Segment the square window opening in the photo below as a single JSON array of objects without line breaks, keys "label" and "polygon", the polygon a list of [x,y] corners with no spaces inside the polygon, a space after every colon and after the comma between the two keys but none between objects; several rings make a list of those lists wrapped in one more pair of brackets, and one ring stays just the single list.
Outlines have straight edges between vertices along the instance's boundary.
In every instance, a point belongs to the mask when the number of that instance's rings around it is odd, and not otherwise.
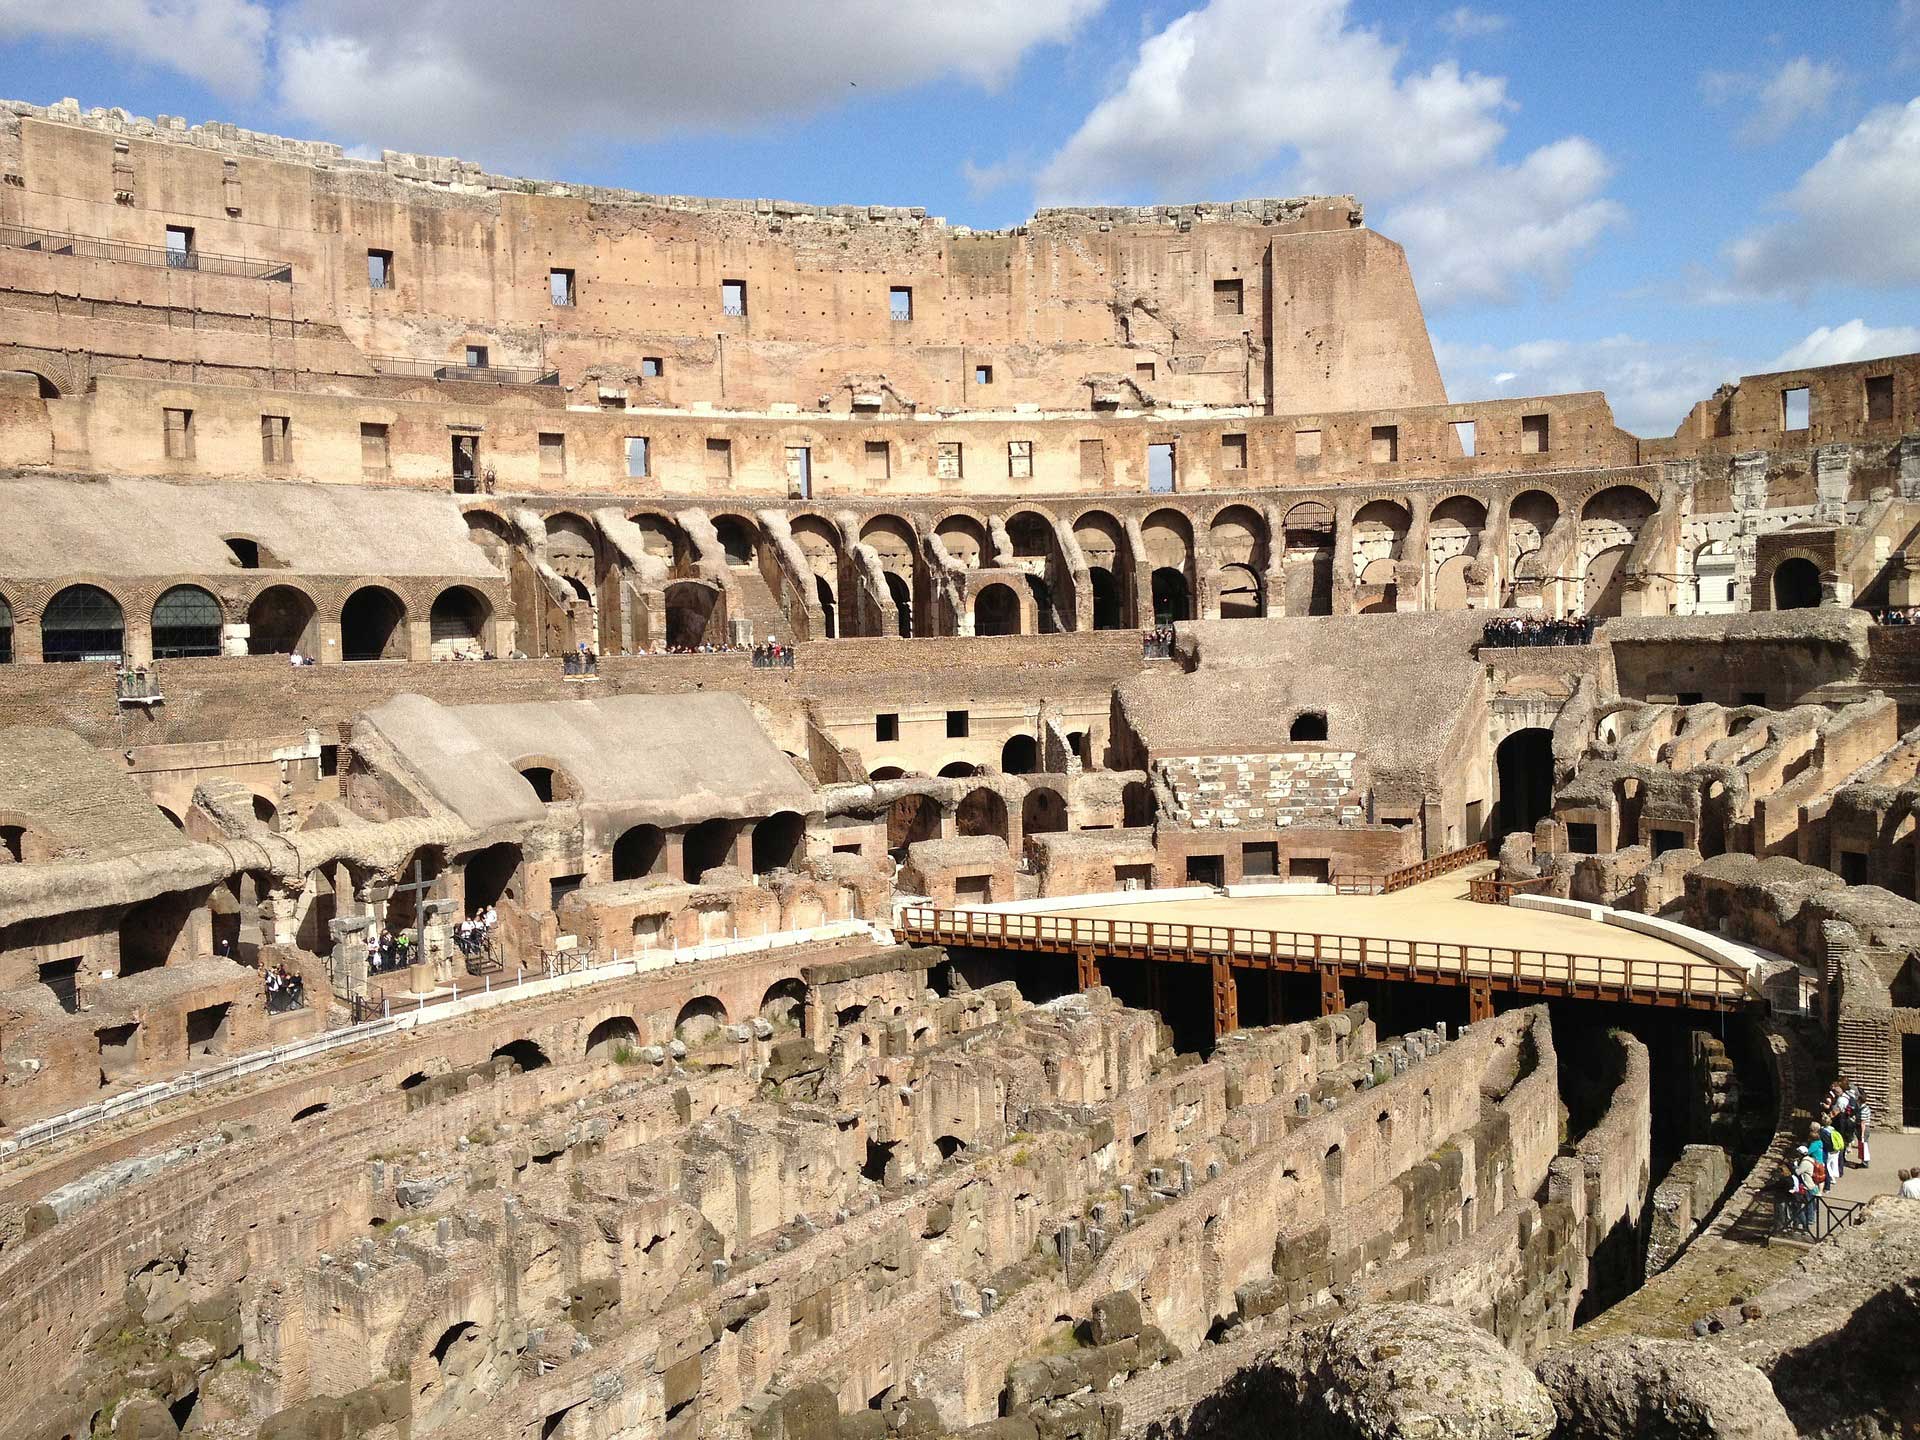
[{"label": "square window opening", "polygon": [[544,475],[560,475],[565,473],[566,467],[565,438],[563,433],[541,432],[538,437],[540,472]]},{"label": "square window opening", "polygon": [[1030,479],[1033,473],[1032,442],[1027,440],[1015,440],[1008,443],[1008,473],[1010,478],[1021,479]]},{"label": "square window opening", "polygon": [[705,443],[707,475],[714,478],[726,478],[732,475],[732,451],[730,439],[709,438]]},{"label": "square window opening", "polygon": [[1213,285],[1214,315],[1221,317],[1238,316],[1244,314],[1244,287],[1241,278],[1214,280]]},{"label": "square window opening", "polygon": [[195,232],[192,227],[168,225],[165,229],[165,243],[167,262],[170,267],[187,269],[196,268],[197,262],[196,255]]},{"label": "square window opening", "polygon": [[1233,471],[1241,471],[1247,469],[1247,435],[1243,434],[1223,434],[1221,442],[1221,456],[1223,469]]},{"label": "square window opening", "polygon": [[936,460],[937,478],[956,480],[961,479],[963,474],[963,450],[961,442],[945,441],[938,442]]},{"label": "square window opening", "polygon": [[1371,427],[1370,456],[1372,463],[1395,463],[1399,460],[1398,428],[1392,424]]},{"label": "square window opening", "polygon": [[1806,387],[1784,388],[1781,393],[1782,419],[1782,429],[1786,431],[1806,430],[1810,424],[1810,389]]},{"label": "square window opening", "polygon": [[483,345],[470,344],[465,347],[465,363],[468,368],[487,368],[489,364],[489,351],[487,346]]},{"label": "square window opening", "polygon": [[1894,414],[1894,379],[1892,375],[1866,377],[1864,384],[1865,406],[1865,417],[1868,422],[1892,421]]},{"label": "square window opening", "polygon": [[890,478],[891,458],[890,441],[866,441],[864,446],[865,470],[867,480],[885,480]]},{"label": "square window opening", "polygon": [[362,422],[360,428],[363,470],[385,472],[389,464],[389,428],[386,423]]},{"label": "square window opening", "polygon": [[393,254],[390,250],[378,249],[368,249],[367,256],[368,284],[370,289],[392,289],[394,282],[394,263]]},{"label": "square window opening", "polygon": [[654,379],[661,378],[664,373],[664,363],[662,357],[643,357],[641,362],[640,371],[642,379]]},{"label": "square window opening", "polygon": [[875,719],[875,738],[877,742],[896,742],[899,737],[899,718],[897,713],[879,713]]},{"label": "square window opening", "polygon": [[948,710],[946,714],[946,738],[968,738],[970,731],[970,721],[969,712],[965,710]]},{"label": "square window opening", "polygon": [[576,297],[575,284],[575,273],[573,269],[556,268],[549,271],[550,300],[553,306],[560,307],[570,307],[574,305]]},{"label": "square window opening", "polygon": [[1522,415],[1522,454],[1544,454],[1550,451],[1550,417],[1545,414]]},{"label": "square window opening", "polygon": [[626,471],[628,478],[646,478],[650,475],[649,441],[645,436],[628,436],[625,441]]},{"label": "square window opening", "polygon": [[1156,362],[1147,361],[1135,363],[1135,373],[1137,381],[1152,382],[1156,377]]},{"label": "square window opening", "polygon": [[732,317],[744,317],[746,313],[747,297],[747,287],[745,281],[735,280],[722,280],[721,293],[723,314]]},{"label": "square window opening", "polygon": [[896,322],[910,322],[913,317],[913,300],[911,287],[901,286],[894,286],[889,288],[889,317]]},{"label": "square window opening", "polygon": [[974,369],[974,383],[978,386],[990,386],[993,382],[993,367],[989,365],[977,365]]}]

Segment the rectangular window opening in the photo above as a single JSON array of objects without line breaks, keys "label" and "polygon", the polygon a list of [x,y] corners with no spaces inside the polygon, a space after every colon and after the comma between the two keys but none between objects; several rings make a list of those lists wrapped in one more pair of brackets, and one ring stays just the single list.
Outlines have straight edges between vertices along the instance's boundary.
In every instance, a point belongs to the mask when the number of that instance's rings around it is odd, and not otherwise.
[{"label": "rectangular window opening", "polygon": [[1398,428],[1394,425],[1379,425],[1371,428],[1371,447],[1370,456],[1372,463],[1394,463],[1398,461]]},{"label": "rectangular window opening", "polygon": [[1550,451],[1550,417],[1545,414],[1522,415],[1522,441],[1521,448],[1523,454],[1544,454]]},{"label": "rectangular window opening", "polygon": [[786,453],[789,498],[811,499],[811,458],[810,447],[796,446],[787,448]]},{"label": "rectangular window opening", "polygon": [[963,710],[950,710],[946,712],[946,738],[967,738],[970,733],[969,711]]},{"label": "rectangular window opening", "polygon": [[168,225],[165,229],[165,243],[167,263],[170,267],[188,269],[197,268],[195,232],[192,227]]},{"label": "rectangular window opening", "polygon": [[193,411],[189,409],[166,408],[164,412],[165,453],[167,458],[173,460],[190,460],[194,455]]},{"label": "rectangular window opening", "polygon": [[1100,439],[1083,439],[1080,443],[1080,477],[1084,480],[1105,479],[1106,471],[1104,441]]},{"label": "rectangular window opening", "polygon": [[1244,292],[1243,281],[1238,278],[1213,281],[1214,314],[1219,317],[1238,316],[1244,314]]},{"label": "rectangular window opening", "polygon": [[468,344],[465,348],[465,363],[468,368],[489,368],[489,354],[488,347],[484,345]]},{"label": "rectangular window opening", "polygon": [[974,369],[974,382],[976,386],[990,386],[993,382],[993,367],[989,365],[977,365]]},{"label": "rectangular window opening", "polygon": [[730,440],[722,438],[709,438],[706,442],[706,469],[709,477],[723,479],[732,476],[732,449]]},{"label": "rectangular window opening", "polygon": [[738,280],[722,280],[721,293],[723,314],[734,317],[742,317],[746,315],[747,295],[746,282]]},{"label": "rectangular window opening", "polygon": [[1247,467],[1247,436],[1243,433],[1223,435],[1221,441],[1221,456],[1223,469],[1231,471],[1244,471]]},{"label": "rectangular window opening", "polygon": [[1322,452],[1322,432],[1316,428],[1311,430],[1296,430],[1295,435],[1295,460],[1317,460]]},{"label": "rectangular window opening", "polygon": [[963,456],[962,443],[955,441],[938,442],[936,459],[937,477],[943,479],[960,480],[963,474]]},{"label": "rectangular window opening", "polygon": [[549,277],[550,298],[552,305],[558,307],[572,307],[575,303],[575,270],[568,268],[550,268]]},{"label": "rectangular window opening", "polygon": [[664,373],[664,363],[662,357],[642,357],[640,371],[642,379],[656,379],[662,377]]},{"label": "rectangular window opening", "polygon": [[335,744],[324,744],[320,746],[319,765],[319,774],[321,778],[337,777],[339,766],[339,746]]},{"label": "rectangular window opening", "polygon": [[263,463],[269,465],[284,465],[290,462],[290,416],[264,414],[260,417]]},{"label": "rectangular window opening", "polygon": [[890,478],[891,458],[890,441],[865,441],[864,450],[866,480],[886,480]]},{"label": "rectangular window opening", "polygon": [[394,267],[393,254],[390,250],[378,249],[368,249],[367,256],[368,284],[370,289],[391,289],[394,283]]},{"label": "rectangular window opening", "polygon": [[371,472],[385,472],[389,465],[389,427],[386,423],[363,422],[360,426],[363,471]]},{"label": "rectangular window opening", "polygon": [[1451,426],[1454,437],[1458,445],[1461,456],[1471,458],[1477,454],[1477,424],[1473,421],[1455,421]]},{"label": "rectangular window opening", "polygon": [[1791,387],[1781,391],[1782,413],[1782,429],[1786,431],[1806,430],[1810,424],[1810,391],[1808,387]]},{"label": "rectangular window opening", "polygon": [[1150,382],[1154,381],[1156,377],[1156,363],[1151,361],[1144,361],[1135,363],[1135,373],[1137,381]]},{"label": "rectangular window opening", "polygon": [[875,716],[875,738],[877,742],[896,742],[899,737],[899,718],[897,713],[882,713]]},{"label": "rectangular window opening", "polygon": [[649,439],[643,436],[628,436],[625,441],[626,473],[629,478],[646,478],[650,475],[649,458]]},{"label": "rectangular window opening", "polygon": [[1865,377],[1864,384],[1866,420],[1870,422],[1892,421],[1894,414],[1894,377],[1890,375]]},{"label": "rectangular window opening", "polygon": [[1017,440],[1008,442],[1008,473],[1010,478],[1021,479],[1031,479],[1033,472],[1032,442],[1027,440]]},{"label": "rectangular window opening", "polygon": [[889,288],[889,317],[896,322],[910,322],[913,317],[913,300],[911,287],[901,286],[894,286]]},{"label": "rectangular window opening", "polygon": [[1150,493],[1165,494],[1175,491],[1176,465],[1175,446],[1171,443],[1148,445],[1148,476]]},{"label": "rectangular window opening", "polygon": [[563,475],[566,469],[565,437],[563,433],[541,432],[538,437],[538,442],[540,473],[544,475]]}]

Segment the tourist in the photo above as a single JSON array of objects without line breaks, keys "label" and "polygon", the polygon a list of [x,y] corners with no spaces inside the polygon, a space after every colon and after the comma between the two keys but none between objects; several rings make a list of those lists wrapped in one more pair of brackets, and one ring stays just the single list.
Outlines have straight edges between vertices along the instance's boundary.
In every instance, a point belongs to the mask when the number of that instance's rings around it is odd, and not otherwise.
[{"label": "tourist", "polygon": [[1797,1169],[1790,1163],[1782,1162],[1776,1179],[1775,1222],[1774,1229],[1777,1234],[1788,1230],[1805,1228],[1806,1195],[1803,1183]]},{"label": "tourist", "polygon": [[1920,1200],[1920,1169],[1908,1169],[1900,1172],[1901,1183],[1897,1194],[1902,1198]]},{"label": "tourist", "polygon": [[1870,1169],[1870,1155],[1869,1132],[1873,1117],[1870,1103],[1863,1096],[1858,1099],[1854,1107],[1855,1131],[1858,1148],[1858,1164],[1861,1169]]},{"label": "tourist", "polygon": [[1828,1162],[1833,1179],[1836,1184],[1844,1175],[1846,1143],[1838,1128],[1829,1120],[1823,1127],[1822,1138],[1827,1148]]}]

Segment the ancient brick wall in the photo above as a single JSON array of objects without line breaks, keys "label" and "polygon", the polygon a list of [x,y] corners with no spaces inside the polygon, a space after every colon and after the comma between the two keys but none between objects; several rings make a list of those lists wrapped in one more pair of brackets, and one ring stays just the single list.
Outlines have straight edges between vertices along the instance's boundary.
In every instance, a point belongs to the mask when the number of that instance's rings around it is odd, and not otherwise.
[{"label": "ancient brick wall", "polygon": [[1154,769],[1176,800],[1171,821],[1198,829],[1281,829],[1294,824],[1337,826],[1363,823],[1366,817],[1358,795],[1364,787],[1363,766],[1356,752],[1316,749],[1273,753],[1156,759]]}]

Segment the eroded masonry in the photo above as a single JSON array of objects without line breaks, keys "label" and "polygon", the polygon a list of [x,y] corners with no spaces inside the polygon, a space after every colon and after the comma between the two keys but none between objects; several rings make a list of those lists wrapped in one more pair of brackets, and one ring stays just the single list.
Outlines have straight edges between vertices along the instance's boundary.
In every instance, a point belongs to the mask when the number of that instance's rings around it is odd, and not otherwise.
[{"label": "eroded masonry", "polygon": [[[92,110],[4,102],[0,114],[0,1319],[0,1438],[276,1440],[1240,1440],[1240,1436],[1897,1436],[1920,1426],[1920,1207],[1892,1176],[1920,1163],[1920,593],[1920,355],[1746,378],[1700,400],[1664,440],[1621,431],[1601,394],[1450,401],[1403,254],[1348,196],[1043,212],[1011,232],[972,231],[915,211],[657,196],[494,176],[468,164]],[[1881,1161],[1791,1198],[1778,1179],[1844,1087]]]}]

